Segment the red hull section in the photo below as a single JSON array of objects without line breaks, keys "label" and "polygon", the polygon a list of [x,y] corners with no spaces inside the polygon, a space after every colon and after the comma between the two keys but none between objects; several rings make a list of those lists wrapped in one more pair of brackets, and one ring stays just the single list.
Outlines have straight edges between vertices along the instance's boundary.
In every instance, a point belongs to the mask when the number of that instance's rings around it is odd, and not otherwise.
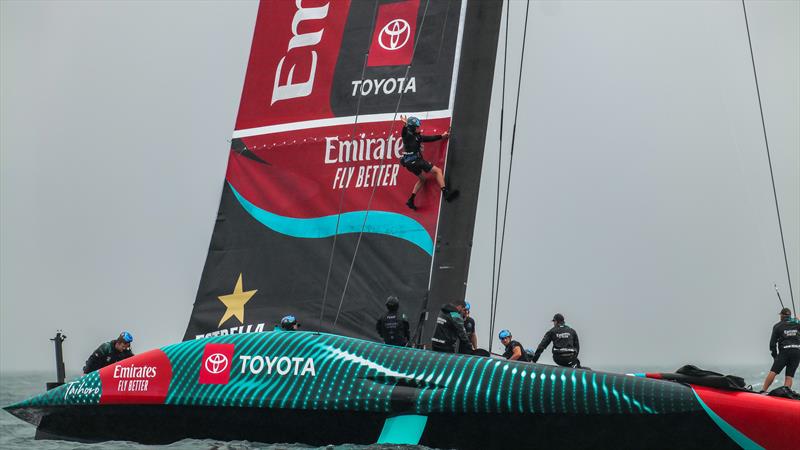
[{"label": "red hull section", "polygon": [[705,404],[724,421],[758,445],[766,449],[795,449],[800,448],[800,401],[776,397],[765,396],[754,393],[738,391],[724,391],[712,388],[700,386],[693,386],[694,391]]}]

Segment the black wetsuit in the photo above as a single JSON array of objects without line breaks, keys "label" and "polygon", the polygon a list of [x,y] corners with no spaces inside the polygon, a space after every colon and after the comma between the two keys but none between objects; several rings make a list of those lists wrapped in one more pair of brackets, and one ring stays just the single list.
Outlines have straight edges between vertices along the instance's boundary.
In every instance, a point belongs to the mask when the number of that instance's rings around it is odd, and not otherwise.
[{"label": "black wetsuit", "polygon": [[[470,343],[472,342],[472,337],[475,331],[475,321],[470,317],[466,317],[464,320],[464,327],[467,334],[467,337]],[[471,348],[463,346],[459,349],[459,353],[472,354]]]},{"label": "black wetsuit", "polygon": [[89,356],[83,369],[83,373],[87,374],[94,371],[127,358],[134,356],[130,349],[120,352],[116,350],[115,345],[116,339],[102,344]]},{"label": "black wetsuit", "polygon": [[459,351],[462,353],[471,353],[472,348],[467,336],[463,319],[456,307],[451,304],[445,304],[441,309],[439,316],[437,318],[437,323],[432,340],[432,348],[434,351],[454,353]]},{"label": "black wetsuit", "polygon": [[506,359],[510,359],[513,354],[514,347],[519,347],[521,354],[520,358],[517,359],[517,361],[525,362],[529,361],[524,347],[518,341],[512,340],[506,345],[504,354],[503,355]]},{"label": "black wetsuit", "polygon": [[410,338],[410,328],[409,323],[405,315],[396,311],[390,311],[376,321],[376,329],[378,333],[382,338],[386,344],[401,346],[406,346]]},{"label": "black wetsuit", "polygon": [[580,361],[578,360],[579,348],[579,343],[578,336],[575,330],[564,324],[559,324],[546,332],[533,357],[533,362],[537,362],[545,348],[552,342],[553,346],[552,352],[554,362],[560,366],[580,368]]},{"label": "black wetsuit", "polygon": [[423,135],[411,130],[408,126],[404,126],[402,130],[402,137],[404,149],[403,155],[400,159],[401,165],[413,173],[418,176],[423,172],[430,172],[433,166],[430,162],[426,161],[422,156],[422,143],[436,141],[442,139],[442,135]]},{"label": "black wetsuit", "polygon": [[785,376],[794,377],[796,371],[800,362],[800,321],[790,317],[780,321],[773,326],[770,342],[770,350],[774,360],[770,372],[779,373],[786,367]]}]

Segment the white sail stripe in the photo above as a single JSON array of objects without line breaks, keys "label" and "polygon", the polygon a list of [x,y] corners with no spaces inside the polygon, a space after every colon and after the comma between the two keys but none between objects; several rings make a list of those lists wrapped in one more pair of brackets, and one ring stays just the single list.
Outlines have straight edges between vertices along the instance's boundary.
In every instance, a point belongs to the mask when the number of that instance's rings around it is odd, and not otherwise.
[{"label": "white sail stripe", "polygon": [[339,117],[281,124],[237,130],[233,131],[232,138],[241,138],[258,136],[283,132],[317,128],[344,125],[351,125],[357,123],[366,123],[385,122],[394,120],[402,114],[416,116],[422,120],[431,119],[450,118],[452,113],[448,110],[436,110],[438,111],[414,112],[400,112],[396,115],[393,113],[371,114],[355,116]]},{"label": "white sail stripe", "polygon": [[455,58],[453,68],[453,72],[451,80],[451,86],[448,109],[452,112],[454,107],[455,92],[457,87],[458,75],[458,71],[460,63],[463,37],[465,22],[467,4],[468,0],[463,0],[461,7],[459,25],[457,33],[457,38],[455,52]]}]

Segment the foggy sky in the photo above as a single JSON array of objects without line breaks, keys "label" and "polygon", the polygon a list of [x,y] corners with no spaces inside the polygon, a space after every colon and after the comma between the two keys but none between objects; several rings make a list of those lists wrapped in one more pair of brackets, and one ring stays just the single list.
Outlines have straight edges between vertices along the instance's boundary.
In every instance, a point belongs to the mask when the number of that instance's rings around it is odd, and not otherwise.
[{"label": "foggy sky", "polygon": [[[563,312],[582,337],[582,360],[590,366],[769,363],[767,341],[779,307],[772,285],[776,282],[788,303],[788,291],[741,2],[534,2],[529,19],[496,330],[508,327],[528,348],[536,345],[554,312]],[[26,2],[0,1],[2,56],[0,63],[0,371],[53,368],[51,336],[61,327],[68,336],[64,353],[68,370],[77,371],[93,348],[125,329],[133,333],[137,352],[181,340],[190,313],[215,220],[257,7],[256,2]],[[800,268],[800,2],[747,3],[752,37],[796,301]],[[467,298],[472,304],[481,345],[487,348],[496,183],[503,37],[502,30]],[[525,3],[512,2],[502,159],[508,162]]]}]

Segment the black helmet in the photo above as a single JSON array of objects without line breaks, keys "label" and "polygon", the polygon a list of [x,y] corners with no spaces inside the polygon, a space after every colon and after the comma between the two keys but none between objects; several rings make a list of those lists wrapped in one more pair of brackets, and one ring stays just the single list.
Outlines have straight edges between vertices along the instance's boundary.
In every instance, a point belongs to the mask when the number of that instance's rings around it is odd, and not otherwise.
[{"label": "black helmet", "polygon": [[553,317],[552,321],[558,323],[564,323],[565,321],[565,320],[564,316],[560,313],[556,313]]},{"label": "black helmet", "polygon": [[391,310],[396,310],[399,306],[399,300],[397,296],[392,295],[387,298],[386,303],[386,307]]}]

